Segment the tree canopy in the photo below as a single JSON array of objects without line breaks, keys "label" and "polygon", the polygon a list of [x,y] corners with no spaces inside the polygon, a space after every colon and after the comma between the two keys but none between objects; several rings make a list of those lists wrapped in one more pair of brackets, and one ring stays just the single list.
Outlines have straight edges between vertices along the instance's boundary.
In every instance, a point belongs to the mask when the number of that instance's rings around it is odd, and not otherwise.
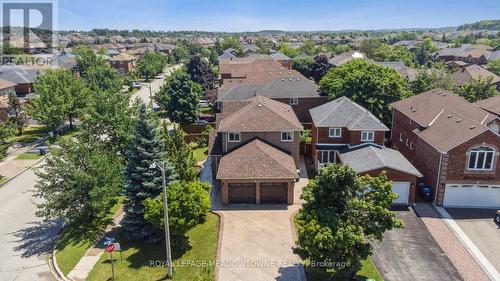
[{"label": "tree canopy", "polygon": [[316,83],[318,83],[328,72],[328,70],[333,66],[329,64],[328,59],[327,57],[323,55],[319,55],[314,58],[314,63],[312,69],[312,76]]},{"label": "tree canopy", "polygon": [[148,81],[157,74],[162,72],[167,63],[165,56],[161,54],[156,52],[146,51],[139,61],[136,68],[138,73],[145,78],[146,81]]},{"label": "tree canopy", "polygon": [[308,78],[312,78],[313,76],[313,70],[315,62],[314,58],[310,56],[301,56],[294,59],[294,63],[292,64],[292,68],[296,70],[306,77]]},{"label": "tree canopy", "polygon": [[495,59],[497,60],[493,60],[488,63],[488,70],[496,74],[496,75],[500,75],[500,59]]},{"label": "tree canopy", "polygon": [[410,88],[413,94],[418,94],[435,88],[439,88],[452,91],[455,87],[455,82],[451,74],[450,74],[444,69],[431,68],[429,69],[422,69],[418,71],[417,78],[415,81],[410,81]]},{"label": "tree canopy", "polygon": [[166,84],[161,88],[159,92],[155,94],[154,98],[160,108],[162,115],[177,123],[191,123],[196,121],[200,114],[200,108],[199,101],[202,97],[203,88],[199,84],[191,80],[190,75],[184,70],[175,70],[168,79]]},{"label": "tree canopy", "polygon": [[[381,241],[386,230],[403,227],[403,223],[388,209],[397,195],[392,191],[391,183],[383,173],[376,177],[365,176],[359,177],[352,168],[342,165],[328,164],[304,189],[300,199],[306,200],[296,218],[298,229],[298,247],[296,251],[301,257],[307,258],[312,262],[323,262],[331,264],[337,277],[343,276],[337,280],[350,280],[361,267],[361,261],[369,257],[372,251],[371,241]],[[347,263],[346,268],[339,261]],[[325,272],[328,268],[322,268]]]},{"label": "tree canopy", "polygon": [[496,89],[496,86],[492,82],[493,77],[489,76],[491,77],[485,78],[480,77],[477,79],[472,79],[468,82],[461,86],[456,89],[456,93],[461,96],[465,98],[468,102],[474,102],[496,96],[500,94]]},{"label": "tree canopy", "polygon": [[213,89],[215,85],[215,80],[216,78],[213,73],[208,63],[200,55],[192,56],[186,66],[187,72],[191,77],[192,80],[202,86],[204,91],[207,91]]},{"label": "tree canopy", "polygon": [[332,100],[342,96],[345,96],[364,107],[371,112],[385,124],[390,125],[392,117],[390,104],[411,95],[408,89],[407,81],[395,70],[374,64],[370,64],[365,61],[359,59],[355,59],[337,68],[333,68],[321,79],[319,89],[321,94],[327,96]]}]

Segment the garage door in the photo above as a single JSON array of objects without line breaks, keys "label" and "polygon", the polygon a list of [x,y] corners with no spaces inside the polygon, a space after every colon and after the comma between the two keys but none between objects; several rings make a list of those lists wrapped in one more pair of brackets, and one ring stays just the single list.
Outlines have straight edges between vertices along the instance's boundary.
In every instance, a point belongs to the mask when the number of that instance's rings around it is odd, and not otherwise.
[{"label": "garage door", "polygon": [[260,193],[261,203],[273,203],[278,204],[287,203],[287,190],[288,186],[287,183],[261,183],[260,188]]},{"label": "garage door", "polygon": [[392,202],[394,203],[392,204],[408,204],[408,200],[410,187],[410,182],[393,182],[392,185],[392,191],[397,194],[400,196]]},{"label": "garage door", "polygon": [[228,185],[228,194],[229,204],[256,204],[256,189],[254,183],[232,183]]},{"label": "garage door", "polygon": [[482,208],[500,208],[500,185],[474,185],[452,184],[446,184],[445,191],[445,195],[443,205],[446,207],[466,207],[475,208],[473,207]]}]

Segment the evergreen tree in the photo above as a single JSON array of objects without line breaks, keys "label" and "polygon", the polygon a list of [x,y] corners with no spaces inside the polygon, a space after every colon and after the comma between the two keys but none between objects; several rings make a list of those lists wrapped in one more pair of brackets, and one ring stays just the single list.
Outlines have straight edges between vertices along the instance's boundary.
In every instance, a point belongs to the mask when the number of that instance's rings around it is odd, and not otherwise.
[{"label": "evergreen tree", "polygon": [[166,126],[163,131],[162,139],[164,146],[165,156],[173,166],[177,175],[179,176],[179,180],[186,181],[191,181],[195,180],[197,176],[197,172],[195,168],[196,163],[191,149],[184,139],[184,133],[182,130],[178,129],[169,132]]},{"label": "evergreen tree", "polygon": [[214,88],[215,80],[216,79],[208,63],[199,55],[196,55],[191,57],[187,65],[187,71],[190,75],[192,80],[202,86],[204,91],[210,90]]},{"label": "evergreen tree", "polygon": [[[165,160],[160,156],[161,143],[156,133],[155,123],[152,119],[152,114],[147,110],[145,104],[140,104],[135,124],[134,136],[126,153],[127,163],[124,174],[125,174],[126,188],[125,192],[127,199],[125,205],[125,216],[122,222],[125,232],[126,237],[131,240],[136,240],[140,239],[149,242],[157,242],[162,236],[160,230],[156,229],[148,222],[144,218],[144,207],[143,202],[149,198],[154,198],[160,195],[162,191],[162,185],[161,172],[156,168],[150,168],[155,162],[160,163]],[[174,173],[169,163],[166,164],[166,176],[167,184],[174,180]]]},{"label": "evergreen tree", "polygon": [[312,73],[313,79],[318,83],[327,73],[328,71],[332,66],[329,64],[327,56],[321,55],[315,57],[315,62],[313,66]]}]

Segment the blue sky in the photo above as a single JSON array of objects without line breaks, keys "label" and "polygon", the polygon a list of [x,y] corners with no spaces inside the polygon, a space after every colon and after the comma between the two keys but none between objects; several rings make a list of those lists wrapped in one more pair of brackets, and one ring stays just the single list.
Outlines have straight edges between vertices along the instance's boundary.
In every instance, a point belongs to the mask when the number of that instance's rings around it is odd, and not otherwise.
[{"label": "blue sky", "polygon": [[369,29],[452,26],[484,19],[500,19],[500,0],[494,0],[340,0],[318,0],[314,1],[304,0],[234,0],[230,1],[214,0],[127,0],[59,0],[59,29],[87,30],[95,28],[172,30],[235,31],[254,31],[269,29],[291,30],[295,31],[312,30]]}]

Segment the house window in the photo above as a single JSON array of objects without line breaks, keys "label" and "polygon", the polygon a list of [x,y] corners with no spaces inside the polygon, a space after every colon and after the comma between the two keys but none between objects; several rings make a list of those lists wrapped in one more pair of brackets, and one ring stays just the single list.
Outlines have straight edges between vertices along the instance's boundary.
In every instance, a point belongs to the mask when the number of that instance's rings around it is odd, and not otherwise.
[{"label": "house window", "polygon": [[318,151],[318,163],[320,168],[324,166],[329,163],[336,163],[336,156],[335,151],[329,150],[322,150]]},{"label": "house window", "polygon": [[374,141],[374,131],[362,131],[361,136],[361,141],[365,142]]},{"label": "house window", "polygon": [[281,141],[284,142],[289,142],[293,141],[293,132],[282,132],[281,135]]},{"label": "house window", "polygon": [[399,139],[402,144],[403,140],[403,133],[400,133],[399,138]]},{"label": "house window", "polygon": [[299,101],[299,99],[297,98],[290,98],[290,105],[298,105]]},{"label": "house window", "polygon": [[486,147],[480,147],[474,148],[470,150],[469,155],[468,169],[471,170],[492,170],[494,158],[493,157],[495,153],[495,151],[493,148],[484,146]]},{"label": "house window", "polygon": [[414,143],[410,142],[410,150],[413,150],[413,144]]},{"label": "house window", "polygon": [[240,133],[229,132],[228,135],[228,142],[240,142]]},{"label": "house window", "polygon": [[329,128],[329,137],[332,138],[340,138],[341,136],[341,128]]},{"label": "house window", "polygon": [[406,145],[407,147],[409,143],[409,139],[407,138],[405,143]]}]

